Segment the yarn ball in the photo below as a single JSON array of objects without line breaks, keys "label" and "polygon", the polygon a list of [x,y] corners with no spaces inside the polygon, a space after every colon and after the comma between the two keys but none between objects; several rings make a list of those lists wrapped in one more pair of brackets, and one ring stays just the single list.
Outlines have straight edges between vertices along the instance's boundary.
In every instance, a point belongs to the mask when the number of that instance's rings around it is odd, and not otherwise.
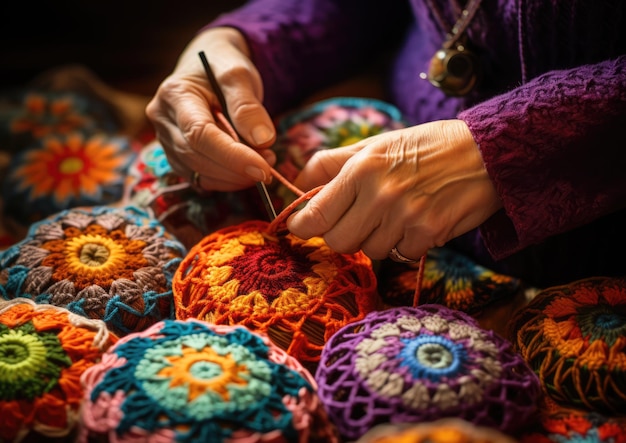
[{"label": "yarn ball", "polygon": [[383,423],[425,422],[447,417],[458,417],[476,425],[492,427],[503,432],[513,431],[525,425],[535,412],[540,389],[537,377],[518,354],[514,353],[509,342],[491,331],[482,329],[473,318],[464,313],[438,305],[423,305],[418,308],[398,307],[371,313],[361,320],[345,326],[329,340],[323,350],[316,375],[319,386],[318,393],[330,416],[344,437],[357,439],[376,425]]},{"label": "yarn ball", "polygon": [[85,319],[64,309],[48,305],[37,305],[31,300],[22,298],[9,301],[0,300],[0,442],[38,441],[69,436],[76,430],[83,394],[80,378],[85,370],[99,362],[102,355],[118,338],[110,334],[102,321]]},{"label": "yarn ball", "polygon": [[157,222],[138,209],[131,207],[121,208],[96,207],[68,210],[32,225],[26,238],[0,253],[0,297],[6,299],[21,297],[30,298],[38,302],[64,307],[86,317],[105,321],[110,330],[120,335],[144,329],[160,320],[173,317],[172,276],[186,253],[186,249]]},{"label": "yarn ball", "polygon": [[[483,308],[496,302],[514,297],[522,288],[521,281],[516,278],[495,272],[477,263],[461,253],[448,248],[432,248],[427,252],[417,304],[439,304],[474,315],[480,313]],[[414,306],[419,264],[403,264],[387,261],[381,267],[379,279],[379,291],[384,301],[391,306]]]},{"label": "yarn ball", "polygon": [[626,408],[626,278],[595,277],[545,289],[539,292],[528,305],[517,314],[511,324],[511,337],[516,348],[537,374],[546,393],[557,404],[601,413],[625,415]]},{"label": "yarn ball", "polygon": [[513,438],[492,428],[479,426],[457,418],[442,418],[432,422],[392,424],[382,424],[376,426],[356,441],[356,443],[516,443]]},{"label": "yarn ball", "polygon": [[520,443],[626,443],[626,422],[625,418],[607,417],[594,412],[572,411],[563,411],[541,417],[540,424],[537,428],[523,434],[520,438]]},{"label": "yarn ball", "polygon": [[101,440],[120,443],[142,441],[177,442],[246,442],[336,442],[336,431],[329,422],[315,391],[317,387],[312,376],[294,359],[271,343],[266,337],[239,326],[212,325],[196,320],[164,320],[143,331],[123,337],[103,358],[101,363],[87,370],[82,379],[85,389],[85,400],[81,418],[83,425],[78,439],[83,443],[98,437],[105,437]]},{"label": "yarn ball", "polygon": [[135,154],[133,143],[126,137],[101,134],[85,136],[78,133],[72,133],[66,136],[52,135],[41,139],[13,156],[8,173],[2,183],[2,194],[5,216],[26,227],[35,222],[66,209],[82,206],[92,206],[113,204],[122,199],[128,168]]},{"label": "yarn ball", "polygon": [[174,275],[173,286],[177,319],[197,318],[218,324],[243,325],[255,331],[266,332],[276,344],[297,359],[313,372],[325,343],[332,334],[348,323],[361,319],[379,306],[376,290],[376,278],[373,272],[370,259],[362,253],[340,254],[332,251],[319,236],[305,241],[289,233],[272,231],[267,221],[249,221],[211,233],[191,249]]}]

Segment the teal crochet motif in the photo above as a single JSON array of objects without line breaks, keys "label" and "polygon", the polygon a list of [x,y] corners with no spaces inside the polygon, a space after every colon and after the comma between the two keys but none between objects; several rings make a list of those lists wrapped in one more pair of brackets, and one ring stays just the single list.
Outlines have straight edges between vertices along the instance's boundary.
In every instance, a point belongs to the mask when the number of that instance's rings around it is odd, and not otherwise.
[{"label": "teal crochet motif", "polygon": [[139,429],[142,434],[165,437],[162,441],[183,442],[209,441],[214,442],[235,441],[244,435],[260,435],[279,432],[288,441],[298,441],[301,425],[302,406],[315,397],[315,386],[293,367],[274,360],[277,354],[268,340],[242,327],[218,327],[194,320],[183,321],[165,320],[142,332],[125,337],[103,358],[102,363],[87,371],[85,378],[89,386],[83,414],[83,420],[92,437],[103,429],[100,425],[105,418],[121,442],[130,441]]}]

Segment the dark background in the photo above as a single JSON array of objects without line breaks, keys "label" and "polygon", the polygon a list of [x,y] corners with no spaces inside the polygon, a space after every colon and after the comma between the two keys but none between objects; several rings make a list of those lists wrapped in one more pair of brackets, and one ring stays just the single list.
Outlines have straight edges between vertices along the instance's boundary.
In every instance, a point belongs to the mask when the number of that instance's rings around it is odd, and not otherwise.
[{"label": "dark background", "polygon": [[22,86],[46,70],[70,64],[79,64],[88,68],[109,85],[124,91],[151,96],[156,90],[161,80],[171,72],[178,56],[188,42],[200,28],[221,13],[243,4],[245,0],[206,0],[202,1],[182,0],[154,0],[149,2],[133,0],[59,0],[31,1],[18,0],[4,3],[0,10],[0,90]]}]

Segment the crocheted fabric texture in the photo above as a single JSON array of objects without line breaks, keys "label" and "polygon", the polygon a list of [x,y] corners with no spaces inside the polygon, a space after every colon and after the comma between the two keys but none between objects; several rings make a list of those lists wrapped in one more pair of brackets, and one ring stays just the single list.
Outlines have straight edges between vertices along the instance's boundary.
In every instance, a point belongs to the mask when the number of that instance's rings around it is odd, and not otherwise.
[{"label": "crocheted fabric texture", "polygon": [[[446,248],[432,248],[427,252],[419,295],[418,304],[439,304],[471,314],[477,314],[486,306],[498,301],[514,297],[522,287],[521,280],[503,274],[497,273],[480,265],[456,251]],[[419,263],[407,265],[388,261],[381,265],[379,281],[379,291],[384,301],[391,306],[414,306]]]},{"label": "crocheted fabric texture", "polygon": [[223,227],[237,224],[244,221],[264,217],[266,213],[262,202],[255,188],[231,192],[201,192],[192,188],[188,181],[189,177],[181,178],[173,172],[161,144],[154,142],[143,148],[131,166],[129,174],[131,178],[128,193],[129,203],[150,213],[190,249],[205,236]]},{"label": "crocheted fabric texture", "polygon": [[10,163],[0,183],[3,200],[3,216],[13,224],[15,229],[25,232],[30,224],[62,210],[72,207],[110,204],[121,198],[128,165],[134,154],[135,145],[125,137],[115,135],[119,127],[112,112],[99,100],[74,92],[58,92],[31,89],[7,91],[0,98],[0,150],[10,153]]},{"label": "crocheted fabric texture", "polygon": [[523,434],[520,439],[520,443],[626,443],[626,420],[618,418],[609,418],[593,412],[587,413],[579,411],[565,411],[548,415],[541,418],[538,428]]},{"label": "crocheted fabric texture", "polygon": [[4,202],[5,215],[24,227],[67,208],[113,204],[122,198],[128,168],[135,154],[130,140],[125,137],[101,134],[84,136],[78,133],[72,133],[66,136],[51,135],[36,141],[35,144],[13,156],[7,177],[3,180],[2,195]]},{"label": "crocheted fabric texture", "polygon": [[219,326],[193,320],[183,321],[167,320],[156,324],[145,331],[125,336],[103,358],[101,363],[87,370],[82,378],[86,388],[86,396],[81,418],[84,424],[79,441],[86,442],[102,436],[119,443],[142,441],[177,442],[308,442],[336,442],[335,431],[329,423],[315,392],[316,386],[314,379],[297,361],[275,346],[265,337],[251,332],[243,327]]},{"label": "crocheted fabric texture", "polygon": [[582,280],[566,285],[545,289],[536,296],[525,309],[521,310],[511,324],[512,339],[516,348],[538,375],[545,391],[554,402],[563,406],[570,406],[612,415],[624,415],[626,411],[626,304],[626,278],[598,278]]},{"label": "crocheted fabric texture", "polygon": [[89,318],[104,320],[109,328],[118,335],[140,330],[165,318],[173,318],[172,276],[186,253],[185,248],[158,223],[133,207],[121,208],[96,207],[89,209],[76,209],[65,211],[32,225],[26,238],[0,254],[0,297],[7,299],[22,297],[67,308],[71,311]]},{"label": "crocheted fabric texture", "polygon": [[284,232],[275,232],[266,221],[250,221],[212,233],[191,249],[174,276],[173,286],[177,319],[196,318],[219,324],[242,324],[253,330],[266,332],[275,343],[313,371],[318,361],[324,344],[331,335],[347,323],[360,319],[379,306],[376,291],[376,279],[369,259],[362,253],[351,255],[334,253],[321,238],[303,240]]},{"label": "crocheted fabric texture", "polygon": [[376,426],[356,441],[356,443],[515,443],[514,439],[492,428],[477,426],[457,418],[442,418],[429,423],[406,424],[382,424]]},{"label": "crocheted fabric texture", "polygon": [[0,301],[0,441],[7,443],[28,439],[35,441],[67,436],[73,432],[77,424],[83,393],[80,381],[81,374],[100,360],[101,355],[117,338],[109,334],[103,322],[80,317],[64,309],[48,305],[37,305],[30,300],[22,298],[10,301]]},{"label": "crocheted fabric texture", "polygon": [[341,434],[347,438],[358,438],[374,426],[383,423],[417,423],[447,417],[457,417],[477,425],[489,426],[504,432],[513,431],[525,425],[535,411],[540,392],[539,380],[519,355],[512,351],[511,344],[491,331],[481,329],[475,320],[463,313],[437,305],[424,305],[418,308],[400,307],[370,314],[364,319],[345,326],[332,337],[324,348],[316,375],[320,397]]}]

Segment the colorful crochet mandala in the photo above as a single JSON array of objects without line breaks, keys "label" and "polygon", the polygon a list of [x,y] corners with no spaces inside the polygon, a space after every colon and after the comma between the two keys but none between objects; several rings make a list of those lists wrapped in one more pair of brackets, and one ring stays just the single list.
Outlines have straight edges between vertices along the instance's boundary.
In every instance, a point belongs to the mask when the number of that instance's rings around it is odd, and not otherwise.
[{"label": "colorful crochet mandala", "polygon": [[32,225],[25,239],[0,253],[0,297],[6,299],[22,297],[67,308],[71,311],[89,318],[104,320],[112,331],[119,335],[141,330],[165,318],[173,318],[172,277],[186,253],[185,248],[158,223],[143,212],[131,207],[121,208],[96,207],[88,209],[71,209]]},{"label": "colorful crochet mandala", "polygon": [[511,324],[511,336],[516,348],[537,374],[547,395],[557,404],[612,415],[626,415],[626,278],[612,278],[596,277],[546,289],[537,294],[527,307],[519,312]]},{"label": "colorful crochet mandala", "polygon": [[216,442],[240,443],[337,442],[336,431],[330,424],[315,391],[315,380],[297,361],[275,346],[265,337],[238,326],[219,326],[193,320],[164,320],[144,331],[123,337],[103,358],[101,363],[87,370],[82,379],[87,391],[81,417],[83,425],[79,442],[95,441],[102,436],[107,441],[121,443],[142,441],[151,442]]},{"label": "colorful crochet mandala", "polygon": [[214,232],[191,249],[174,276],[173,287],[177,319],[196,318],[219,324],[239,324],[268,334],[273,341],[313,372],[326,340],[345,324],[361,319],[379,306],[376,290],[376,280],[369,258],[363,254],[339,254],[332,251],[321,238],[302,240],[279,229],[278,218],[273,222],[250,221]]},{"label": "colorful crochet mandala", "polygon": [[416,304],[439,304],[474,315],[478,313],[486,306],[498,301],[512,298],[522,289],[521,280],[506,275],[500,274],[482,266],[465,256],[451,249],[442,247],[431,249],[427,252],[418,300],[415,300],[419,263],[406,265],[388,261],[382,264],[379,276],[379,291],[384,301],[391,306],[412,306]]},{"label": "colorful crochet mandala", "polygon": [[115,204],[123,195],[128,168],[135,154],[133,143],[126,137],[97,134],[84,136],[79,133],[72,133],[66,136],[51,135],[38,140],[32,145],[13,156],[7,177],[3,180],[2,189],[5,215],[24,227],[66,209],[76,207]]},{"label": "colorful crochet mandala", "polygon": [[0,102],[0,140],[2,148],[8,149],[12,152],[17,152],[33,144],[34,141],[50,136],[66,136],[72,133],[92,134],[97,132],[112,133],[116,132],[119,126],[110,110],[97,100],[88,97],[82,94],[66,91],[60,92],[29,89],[25,91],[18,90],[10,91],[2,95]]},{"label": "colorful crochet mandala", "polygon": [[479,426],[457,418],[443,418],[431,422],[394,424],[379,424],[360,438],[355,443],[516,443],[513,438],[492,428]]},{"label": "colorful crochet mandala", "polygon": [[610,418],[593,412],[587,413],[579,411],[565,411],[544,416],[541,418],[539,428],[523,434],[520,439],[520,443],[626,443],[626,420],[622,418]]},{"label": "colorful crochet mandala", "polygon": [[16,443],[22,441],[45,441],[49,439],[67,437],[73,434],[78,423],[83,394],[80,378],[85,370],[99,362],[102,355],[118,338],[109,334],[103,322],[80,317],[64,309],[48,305],[37,305],[30,300],[21,298],[10,301],[0,301],[0,440],[4,443]]},{"label": "colorful crochet mandala", "polygon": [[492,427],[506,433],[514,431],[526,425],[535,412],[540,392],[539,382],[536,376],[519,355],[514,353],[509,342],[490,331],[481,329],[475,320],[463,313],[438,305],[423,305],[418,308],[402,307],[371,313],[364,319],[345,326],[329,340],[323,350],[316,377],[319,386],[318,393],[332,420],[345,438],[357,439],[380,423],[420,423],[447,417],[457,417],[479,426]]}]

